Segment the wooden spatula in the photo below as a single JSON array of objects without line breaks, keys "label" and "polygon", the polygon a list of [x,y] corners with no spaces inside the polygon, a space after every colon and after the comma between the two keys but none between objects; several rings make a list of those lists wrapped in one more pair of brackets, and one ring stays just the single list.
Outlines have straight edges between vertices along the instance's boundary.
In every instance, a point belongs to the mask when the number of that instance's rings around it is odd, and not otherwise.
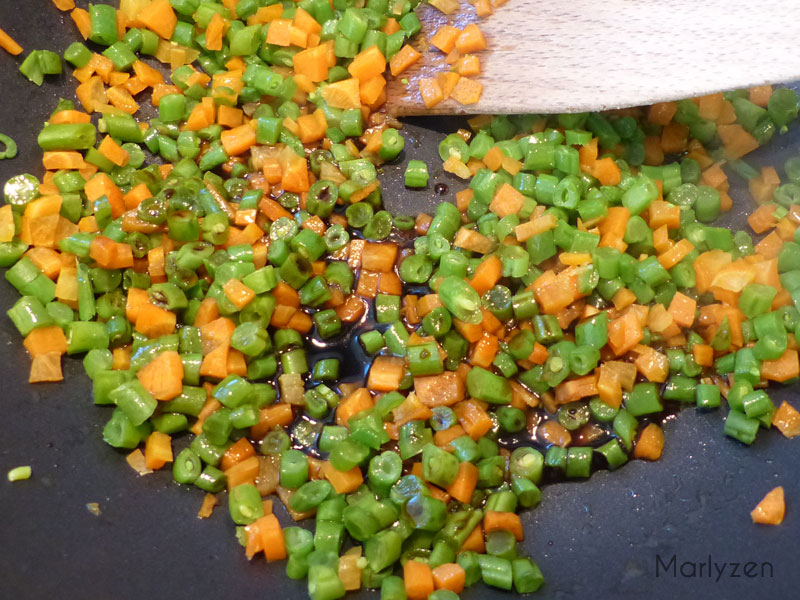
[{"label": "wooden spatula", "polygon": [[424,29],[417,39],[417,49],[425,50],[427,38],[447,22],[460,27],[476,21],[485,33],[489,47],[479,54],[483,73],[477,78],[484,86],[482,98],[476,105],[463,106],[450,99],[427,111],[420,98],[418,80],[449,68],[442,53],[432,47],[414,67],[388,83],[389,110],[398,115],[485,113],[553,113],[589,111],[634,106],[701,95],[731,89],[800,79],[800,0],[562,0],[510,0],[485,19],[477,19],[474,9],[464,2],[461,10],[449,18],[429,5],[421,6],[419,13]]}]

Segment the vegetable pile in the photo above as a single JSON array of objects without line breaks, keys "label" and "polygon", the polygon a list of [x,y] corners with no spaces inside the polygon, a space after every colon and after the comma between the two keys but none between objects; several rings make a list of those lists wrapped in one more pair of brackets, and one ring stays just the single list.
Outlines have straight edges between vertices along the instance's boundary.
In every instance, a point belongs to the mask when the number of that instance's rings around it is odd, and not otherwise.
[{"label": "vegetable pile", "polygon": [[[797,380],[800,318],[800,158],[785,163],[785,185],[774,168],[754,169],[741,158],[795,121],[800,106],[796,92],[767,86],[605,114],[478,116],[438,146],[444,170],[470,182],[430,215],[394,216],[383,209],[379,167],[405,150],[398,123],[380,112],[388,60],[412,54],[404,42],[420,29],[411,2],[303,0],[283,5],[250,0],[123,0],[119,10],[100,4],[70,12],[84,38],[105,48],[100,54],[77,42],[67,49],[82,110],[62,99],[39,135],[45,177],[22,174],[6,182],[0,217],[0,264],[21,297],[8,312],[32,358],[30,382],[61,381],[61,356],[83,354],[96,405],[110,407],[103,438],[143,473],[172,463],[174,481],[206,491],[205,516],[226,489],[229,512],[247,556],[286,561],[287,576],[306,580],[312,600],[332,600],[360,587],[380,588],[384,600],[451,600],[475,582],[527,594],[543,585],[542,571],[516,547],[525,535],[517,511],[540,503],[540,485],[560,478],[587,479],[595,468],[616,469],[632,458],[656,460],[665,446],[660,417],[683,404],[711,410],[728,404],[724,433],[748,445],[771,424],[789,438],[800,434],[800,414],[787,402],[776,408],[766,391],[767,383]],[[732,206],[724,165],[746,179],[758,206],[747,222],[760,239],[711,224]],[[34,82],[62,70],[59,56],[34,50],[20,68]],[[404,178],[409,189],[428,186],[428,165],[411,159]],[[276,493],[294,520],[315,527],[283,526],[271,508]],[[147,90],[159,116],[148,120],[134,118]],[[170,82],[142,56],[152,56],[171,66]]]}]

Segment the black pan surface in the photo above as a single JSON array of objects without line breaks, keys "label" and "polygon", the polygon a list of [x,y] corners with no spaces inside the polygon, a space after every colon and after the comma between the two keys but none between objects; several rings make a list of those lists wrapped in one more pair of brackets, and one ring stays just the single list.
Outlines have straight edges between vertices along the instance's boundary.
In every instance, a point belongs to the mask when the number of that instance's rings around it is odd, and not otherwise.
[{"label": "black pan surface", "polygon": [[[202,492],[172,483],[169,470],[141,478],[100,437],[109,410],[92,405],[90,385],[78,359],[64,358],[65,383],[27,385],[29,359],[11,322],[4,316],[0,318],[0,548],[0,598],[40,599],[305,598],[304,584],[286,579],[283,564],[248,563],[235,538],[226,507],[219,507],[209,520],[196,519]],[[797,563],[800,540],[800,446],[775,432],[762,433],[750,449],[722,435],[723,412],[701,413],[689,407],[666,424],[666,447],[662,459],[653,465],[636,460],[615,473],[600,471],[585,482],[546,486],[541,507],[523,514],[526,534],[524,549],[538,561],[548,580],[537,596],[544,600],[589,597],[671,599],[682,595],[701,598],[797,597],[800,581]],[[36,135],[60,96],[74,98],[71,77],[54,78],[38,89],[16,72],[20,60],[0,52],[0,130],[16,139],[21,149],[17,159],[0,162],[0,182],[21,171],[42,175]],[[424,192],[406,191],[401,182],[403,165],[386,168],[383,195],[390,209],[411,214],[429,210],[442,199],[432,192],[436,181],[449,184],[448,200],[464,185],[442,173],[435,149],[442,134],[457,123],[443,119],[417,119],[404,129],[410,139],[403,159],[422,158],[432,166],[432,182]],[[42,48],[61,51],[79,36],[68,15],[58,12],[49,0],[1,1],[0,24],[28,50]],[[775,485],[785,486],[788,508],[785,523],[779,527],[754,526],[748,512]],[[752,156],[756,164],[779,164],[800,146],[798,132],[794,130]],[[726,222],[740,228],[753,203],[741,188],[734,190],[735,209]],[[33,466],[32,480],[11,484],[4,479],[7,470],[23,463]],[[465,599],[509,597],[506,593],[479,586],[464,592]],[[9,284],[0,280],[0,305],[5,311],[18,296]],[[774,390],[775,401],[800,398],[797,387]],[[377,593],[361,592],[350,597],[377,598]],[[88,511],[87,503],[98,503],[100,515]],[[286,526],[290,518],[278,508],[279,517]]]}]

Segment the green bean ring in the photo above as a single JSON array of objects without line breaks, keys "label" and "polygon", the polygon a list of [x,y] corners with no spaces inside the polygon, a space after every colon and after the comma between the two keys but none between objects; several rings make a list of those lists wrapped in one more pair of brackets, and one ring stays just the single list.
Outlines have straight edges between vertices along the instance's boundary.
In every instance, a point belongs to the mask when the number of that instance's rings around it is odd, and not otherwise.
[{"label": "green bean ring", "polygon": [[5,159],[10,159],[14,158],[17,154],[18,150],[16,142],[10,137],[4,134],[0,134],[0,141],[5,147],[5,151],[0,153],[0,160]]}]

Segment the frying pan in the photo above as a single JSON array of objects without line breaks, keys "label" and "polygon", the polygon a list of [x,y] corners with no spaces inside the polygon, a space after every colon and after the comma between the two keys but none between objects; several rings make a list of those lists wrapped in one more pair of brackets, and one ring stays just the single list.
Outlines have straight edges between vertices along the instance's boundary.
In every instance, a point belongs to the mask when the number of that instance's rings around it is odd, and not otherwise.
[{"label": "frying pan", "polygon": [[[283,563],[248,562],[235,539],[225,505],[216,509],[210,520],[197,520],[201,491],[173,483],[168,470],[141,478],[100,437],[109,410],[93,406],[90,386],[79,359],[64,358],[65,383],[29,385],[27,379],[30,361],[10,320],[0,316],[0,475],[23,463],[33,466],[32,480],[12,484],[0,479],[0,598],[48,599],[235,598],[306,598],[305,583],[286,579]],[[655,464],[633,461],[617,472],[597,471],[587,482],[547,485],[541,506],[522,515],[526,534],[524,548],[540,565],[548,580],[537,596],[543,599],[592,597],[670,599],[683,595],[705,598],[797,597],[800,581],[797,564],[800,530],[800,478],[798,472],[799,446],[774,431],[762,433],[750,449],[722,435],[723,410],[704,413],[688,407],[667,422],[664,456]],[[0,130],[16,139],[21,151],[15,160],[0,161],[0,183],[18,172],[42,173],[36,134],[60,96],[73,98],[71,77],[54,78],[39,89],[17,73],[18,60],[0,52]],[[402,162],[419,157],[431,166],[432,179],[426,191],[409,191],[402,186],[404,164],[386,167],[383,180],[388,209],[413,214],[430,209],[465,185],[442,172],[435,148],[445,131],[453,131],[459,122],[433,118],[408,121],[404,131],[408,139]],[[13,3],[2,1],[0,24],[28,50],[43,48],[61,51],[78,36],[70,19],[45,0]],[[789,510],[781,527],[754,526],[748,512],[775,485],[784,485]],[[751,157],[755,164],[781,164],[792,151],[800,150],[797,130],[780,137]],[[753,202],[741,187],[733,187],[734,209],[725,219],[729,227],[742,227]],[[510,597],[499,591],[478,585],[463,594],[467,599]],[[0,280],[0,307],[9,308],[18,295],[8,283]],[[799,399],[797,386],[772,391],[774,400]],[[721,577],[708,568],[708,563],[726,563]],[[437,197],[433,184],[446,182],[449,192]],[[377,598],[376,593],[363,591],[348,597]],[[98,503],[99,515],[87,510],[87,503]],[[291,519],[278,508],[278,517],[287,526]]]}]

